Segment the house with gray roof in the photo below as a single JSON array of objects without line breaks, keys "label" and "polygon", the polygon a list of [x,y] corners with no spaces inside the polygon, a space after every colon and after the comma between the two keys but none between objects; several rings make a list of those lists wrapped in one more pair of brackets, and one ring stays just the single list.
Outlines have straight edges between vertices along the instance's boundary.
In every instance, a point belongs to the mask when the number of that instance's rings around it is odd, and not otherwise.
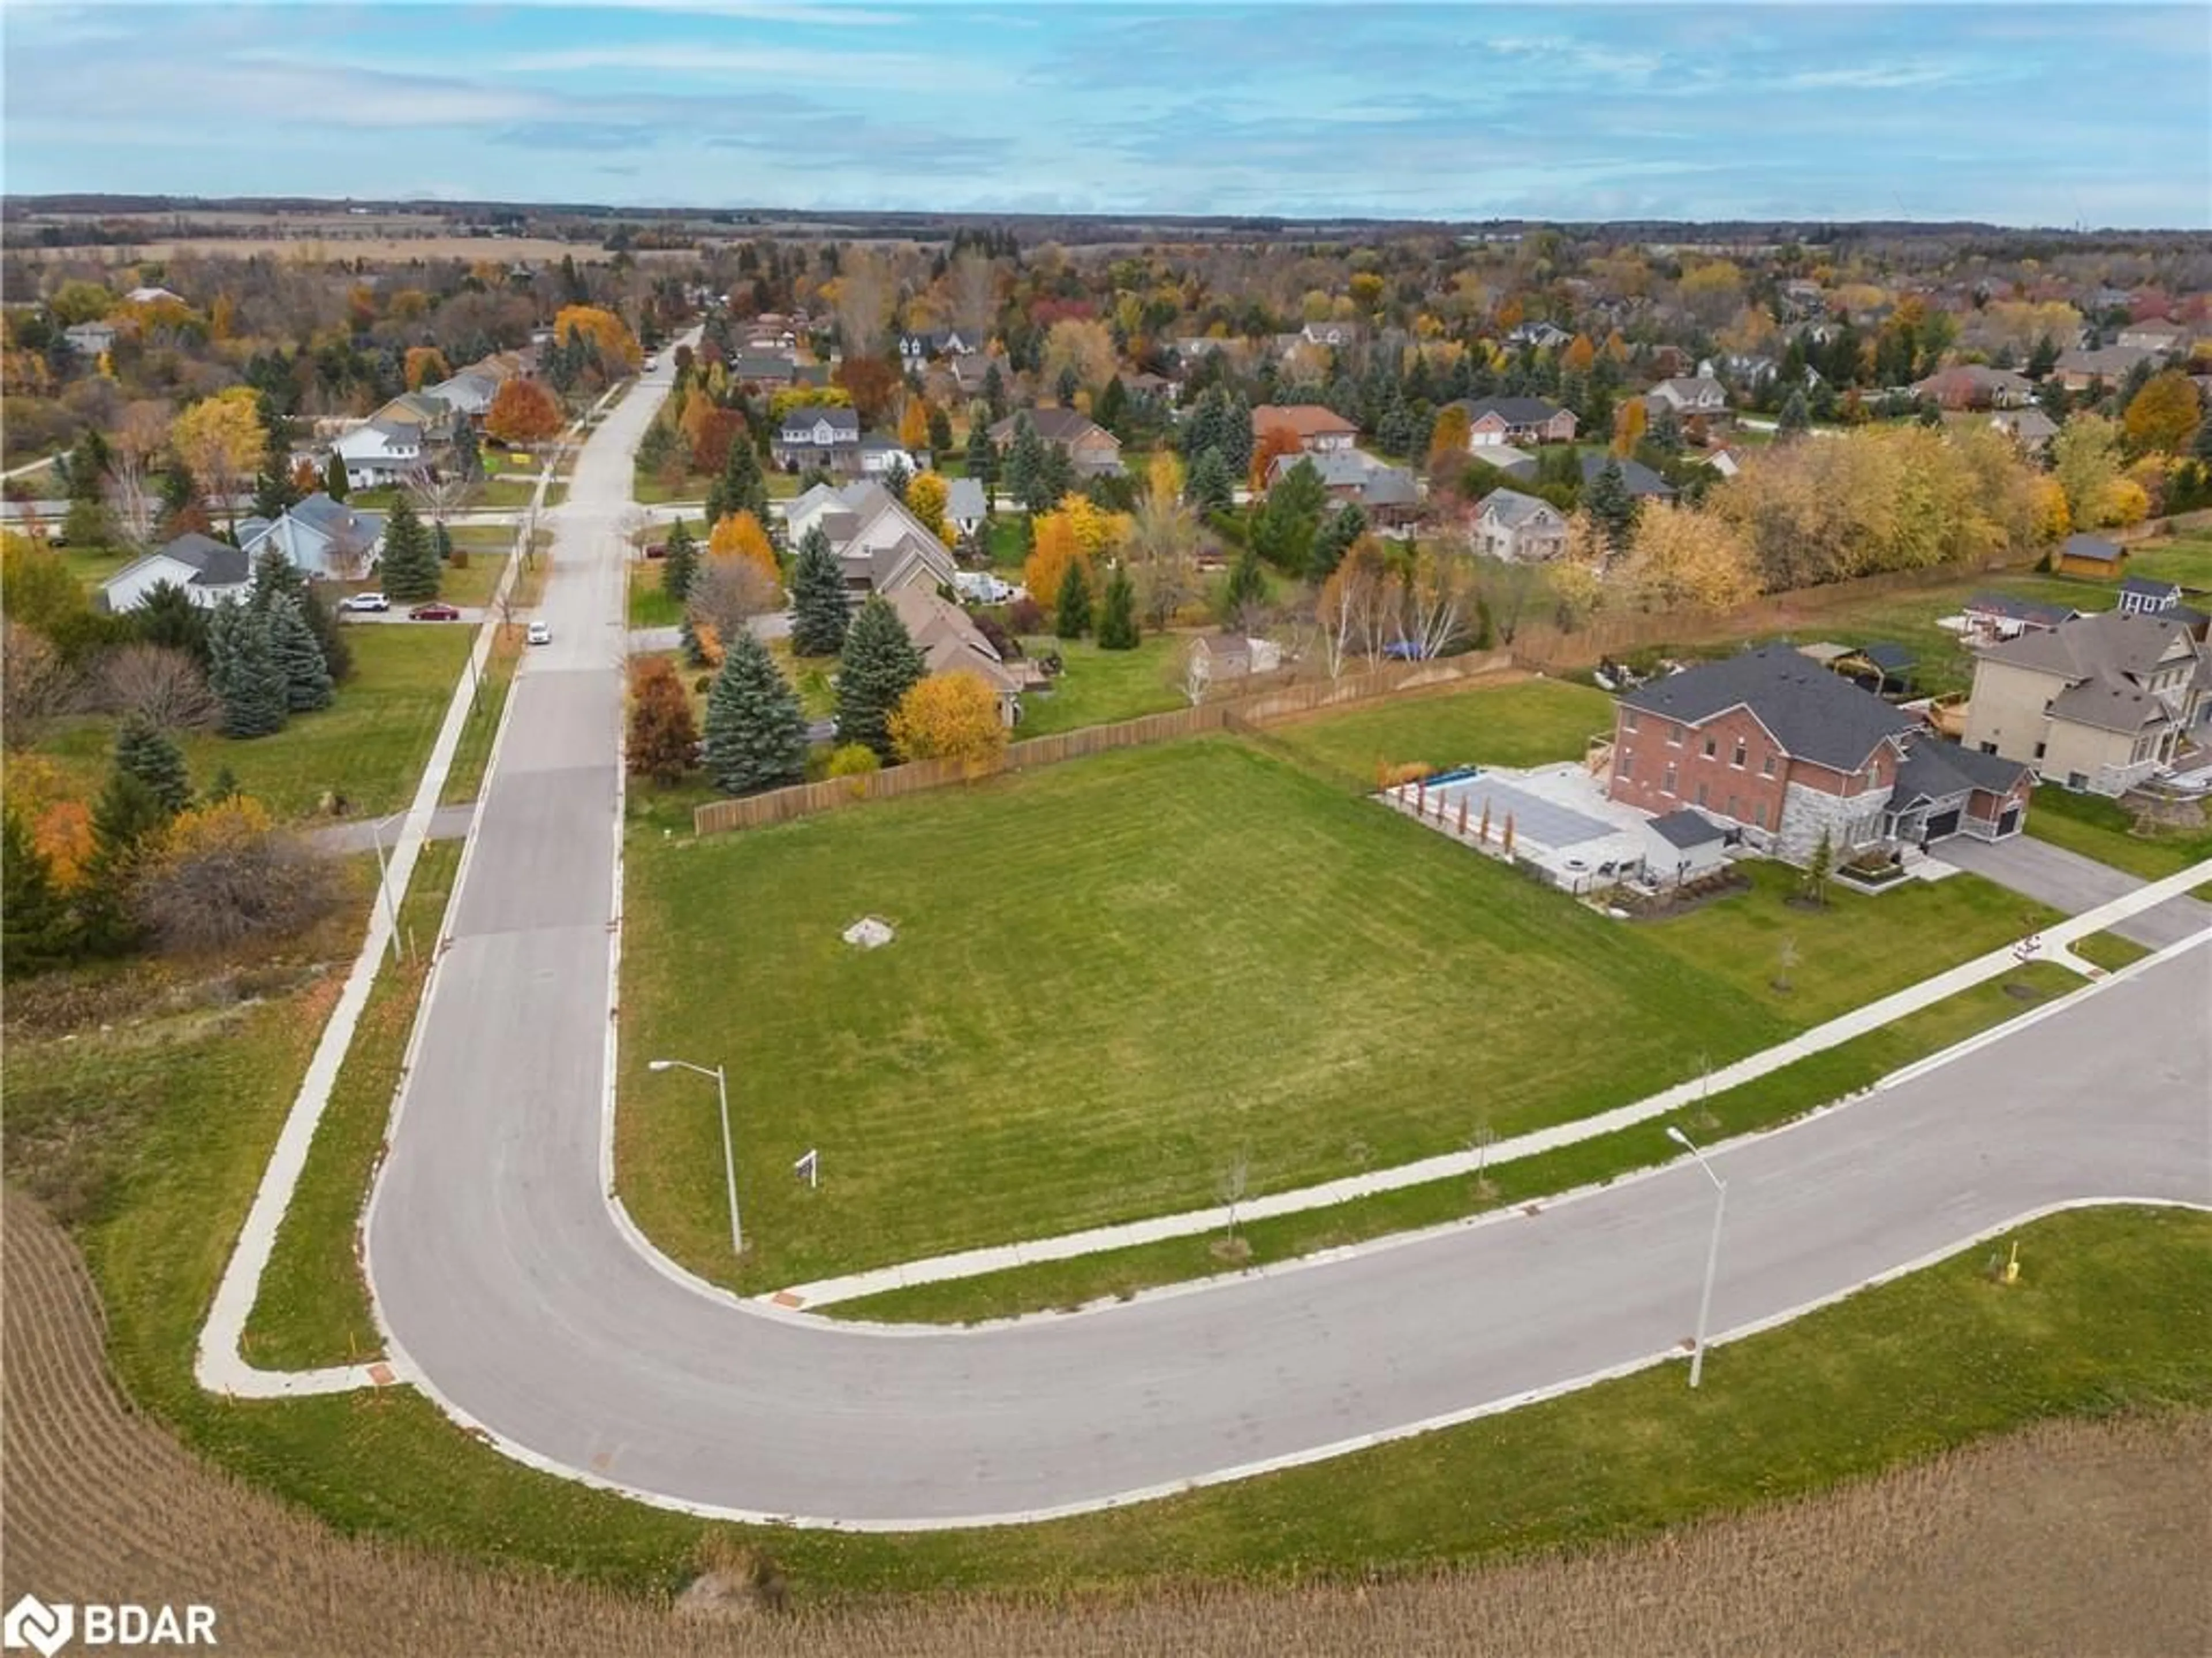
[{"label": "house with gray roof", "polygon": [[2073,789],[2119,795],[2173,762],[2185,744],[2203,744],[2212,705],[2212,653],[2178,616],[2113,611],[2076,616],[2053,629],[2032,630],[1978,651],[1963,740],[1972,748],[2029,766]]},{"label": "house with gray roof", "polygon": [[1657,472],[1633,459],[1595,453],[1583,453],[1579,459],[1583,486],[1586,492],[1609,463],[1619,466],[1628,495],[1634,500],[1674,501],[1679,492]]},{"label": "house with gray roof", "polygon": [[861,425],[858,412],[848,405],[823,404],[798,405],[785,412],[771,440],[772,464],[789,472],[817,469],[835,473],[858,471],[860,463]]},{"label": "house with gray roof", "polygon": [[355,508],[319,492],[292,506],[275,520],[246,519],[238,526],[240,542],[249,564],[268,549],[278,550],[295,568],[314,580],[356,580],[368,573],[381,556],[385,528],[383,514]]},{"label": "house with gray roof", "polygon": [[181,588],[193,604],[204,608],[243,598],[250,588],[251,562],[242,549],[197,532],[188,532],[136,560],[103,582],[98,592],[99,607],[117,615],[140,608],[155,587],[166,582]]},{"label": "house with gray roof", "polygon": [[981,534],[988,519],[989,507],[982,483],[969,477],[948,479],[945,518],[947,527],[965,541]]},{"label": "house with gray roof", "polygon": [[[1770,645],[1653,680],[1620,697],[1607,764],[1610,798],[1662,817],[1686,807],[1737,829],[1747,844],[1799,865],[1809,864],[1824,837],[1836,862],[1904,839],[1971,832],[1990,838],[2017,832],[2024,816],[2027,783],[2021,779],[2002,792],[1984,787],[1979,803],[1962,803],[1956,822],[1942,822],[1954,790],[1935,791],[1933,772],[1909,780],[1912,799],[1898,799],[1900,776],[1919,743],[1938,742],[1909,715],[1786,645]],[[1940,808],[1935,829],[1917,802],[1923,796]],[[1995,770],[1964,761],[1972,771]]]},{"label": "house with gray roof", "polygon": [[1547,501],[1509,489],[1498,489],[1483,499],[1474,519],[1474,550],[1486,556],[1512,562],[1539,562],[1558,557],[1565,550],[1568,525],[1565,515]]},{"label": "house with gray roof", "polygon": [[953,585],[957,568],[949,551],[908,508],[879,483],[865,479],[836,488],[819,483],[790,503],[786,514],[787,533],[793,544],[815,528],[820,528],[841,565],[848,593],[856,604],[872,592],[891,595],[910,586],[929,592]]},{"label": "house with gray roof", "polygon": [[1464,410],[1469,420],[1468,448],[1478,454],[1502,446],[1574,441],[1578,424],[1574,413],[1540,398],[1516,396],[1461,400],[1445,406]]}]

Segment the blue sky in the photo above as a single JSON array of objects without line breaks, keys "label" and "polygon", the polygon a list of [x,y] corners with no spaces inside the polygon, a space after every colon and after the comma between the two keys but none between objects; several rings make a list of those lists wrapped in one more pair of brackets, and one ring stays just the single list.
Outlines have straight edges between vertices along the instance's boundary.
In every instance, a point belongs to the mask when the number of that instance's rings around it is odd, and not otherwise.
[{"label": "blue sky", "polygon": [[2009,223],[2207,227],[2212,210],[2212,6],[1680,4],[1171,7],[1030,3],[1012,8],[893,0],[630,0],[620,4],[67,5],[4,0],[6,190],[487,198],[647,205],[1537,217],[1972,218]]}]

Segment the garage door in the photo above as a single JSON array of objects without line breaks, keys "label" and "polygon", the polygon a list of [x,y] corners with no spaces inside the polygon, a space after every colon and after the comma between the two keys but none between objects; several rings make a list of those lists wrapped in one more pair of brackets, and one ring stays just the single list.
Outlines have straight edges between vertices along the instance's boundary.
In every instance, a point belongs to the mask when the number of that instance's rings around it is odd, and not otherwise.
[{"label": "garage door", "polygon": [[1999,837],[2008,836],[2015,833],[2019,826],[2021,811],[2017,806],[2003,811],[1998,821],[1996,833]]},{"label": "garage door", "polygon": [[1961,820],[1961,810],[1954,808],[1948,811],[1930,817],[1925,823],[1925,836],[1931,841],[1942,839],[1956,834],[1959,830]]}]

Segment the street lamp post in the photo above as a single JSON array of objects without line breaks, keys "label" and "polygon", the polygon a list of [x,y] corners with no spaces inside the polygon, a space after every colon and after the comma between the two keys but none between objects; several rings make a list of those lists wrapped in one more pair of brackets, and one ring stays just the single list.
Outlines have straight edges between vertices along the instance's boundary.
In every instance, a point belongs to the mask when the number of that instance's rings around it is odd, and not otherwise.
[{"label": "street lamp post", "polygon": [[1689,1151],[1713,1184],[1717,1194],[1698,1309],[1688,1386],[1694,1389],[1699,1386],[1725,1210],[1727,1181],[1717,1174],[1701,1151],[1679,1127],[1669,1125],[1665,1131],[1668,1138]]},{"label": "street lamp post", "polygon": [[377,818],[371,821],[372,835],[380,872],[380,890],[384,899],[392,937],[392,952],[395,959],[404,957],[404,952],[396,902],[391,889],[387,864],[380,838],[385,819]]},{"label": "street lamp post", "polygon": [[732,1253],[734,1257],[741,1255],[743,1248],[725,1069],[720,1066],[710,1068],[677,1060],[657,1059],[648,1061],[648,1069],[655,1073],[678,1068],[713,1078],[716,1083],[725,1157],[726,1176]]}]

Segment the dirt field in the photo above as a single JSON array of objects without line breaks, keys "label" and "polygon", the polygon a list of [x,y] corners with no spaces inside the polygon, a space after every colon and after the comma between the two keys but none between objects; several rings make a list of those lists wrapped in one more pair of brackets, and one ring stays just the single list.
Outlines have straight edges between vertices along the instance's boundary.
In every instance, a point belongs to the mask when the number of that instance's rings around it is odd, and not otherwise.
[{"label": "dirt field", "polygon": [[675,1612],[594,1595],[558,1582],[501,1577],[344,1538],[204,1467],[120,1402],[103,1369],[95,1297],[72,1244],[30,1201],[11,1193],[4,1207],[4,1554],[0,1598],[214,1604],[222,1652],[312,1658],[618,1653],[639,1658],[753,1655],[1176,1655],[1262,1658],[1330,1654],[1608,1655],[1926,1653],[2154,1658],[2212,1649],[2212,1601],[2201,1580],[2203,1540],[2212,1532],[2212,1418],[2050,1426],[1810,1502],[1709,1525],[1633,1547],[1356,1588],[1202,1591],[1042,1603],[969,1599],[775,1617],[740,1592],[719,1610]]}]

